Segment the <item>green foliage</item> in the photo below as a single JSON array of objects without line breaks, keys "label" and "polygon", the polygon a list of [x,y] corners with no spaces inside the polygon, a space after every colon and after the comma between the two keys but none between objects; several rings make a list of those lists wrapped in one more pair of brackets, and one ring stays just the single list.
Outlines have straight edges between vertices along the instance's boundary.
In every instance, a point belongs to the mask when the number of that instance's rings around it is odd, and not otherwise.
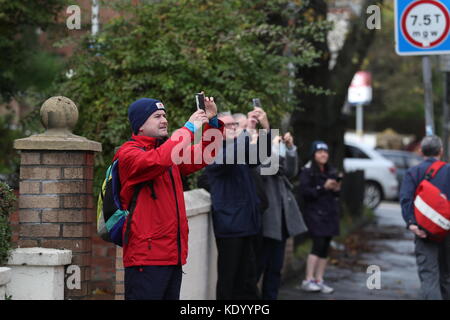
[{"label": "green foliage", "polygon": [[15,197],[13,192],[7,184],[0,182],[0,265],[4,264],[7,260],[9,256],[9,251],[11,247],[11,231],[9,221],[9,215],[13,212],[16,201],[16,197]]},{"label": "green foliage", "polygon": [[[362,216],[356,216],[348,210],[344,203],[343,205],[343,209],[340,216],[340,235],[333,238],[335,242],[344,243],[345,241],[351,234],[365,225],[371,223],[375,220],[375,214],[373,210],[365,206],[363,212]],[[311,250],[312,242],[310,238],[305,238],[305,240],[296,246],[295,251],[295,257],[302,260],[306,260],[307,257]]]},{"label": "green foliage", "polygon": [[311,251],[312,244],[312,240],[310,238],[306,238],[303,242],[296,246],[294,255],[295,255],[296,258],[301,260],[306,261],[307,258]]},{"label": "green foliage", "polygon": [[[7,105],[12,97],[20,104],[23,109],[30,109],[34,106],[39,106],[49,95],[49,88],[52,84],[56,75],[60,73],[63,67],[62,58],[54,54],[48,52],[44,45],[40,43],[38,29],[45,30],[53,29],[56,16],[62,9],[67,0],[34,1],[22,0],[12,1],[0,0],[0,50],[1,54],[0,65],[0,103]],[[5,174],[11,177],[13,173],[18,173],[19,154],[13,149],[13,140],[26,136],[37,131],[36,127],[40,127],[39,118],[34,111],[23,123],[17,123],[12,112],[7,109],[7,115],[0,117],[0,148],[5,156],[0,158],[0,174]]]},{"label": "green foliage", "polygon": [[[418,137],[424,136],[424,95],[421,57],[415,56],[400,56],[395,53],[394,10],[394,2],[387,2],[382,8],[382,29],[377,31],[375,41],[364,63],[363,68],[372,72],[373,78],[373,102],[365,109],[366,129],[370,131],[382,131],[387,128],[392,128],[399,133],[414,134]],[[435,114],[437,115],[442,104],[442,92],[441,85],[442,79],[437,67],[434,67],[433,83]],[[433,56],[432,63],[437,66],[437,60]],[[439,129],[440,120],[436,119],[435,123]]]},{"label": "green foliage", "polygon": [[17,169],[18,165],[19,157],[17,153],[13,147],[13,141],[21,136],[18,131],[10,126],[12,115],[7,116],[0,116],[0,149],[4,155],[9,155],[7,156],[0,157],[0,174],[8,174],[12,173]]},{"label": "green foliage", "polygon": [[[6,102],[15,94],[25,88],[22,80],[27,76],[32,78],[35,74],[33,71],[40,66],[33,67],[32,60],[34,45],[37,41],[36,29],[47,30],[56,20],[56,16],[68,2],[67,0],[37,0],[33,1],[25,0],[17,0],[13,1],[5,0],[0,0],[0,50],[1,54],[0,65],[0,95]],[[33,68],[31,71],[29,67]]]},{"label": "green foliage", "polygon": [[[150,97],[162,100],[167,108],[169,123],[173,130],[181,127],[195,110],[194,93],[203,90],[210,96],[215,96],[219,111],[246,112],[251,111],[251,98],[260,97],[273,127],[278,127],[282,115],[295,105],[295,98],[288,90],[290,84],[298,90],[319,90],[310,86],[300,77],[296,79],[287,70],[288,63],[301,67],[312,66],[320,54],[306,38],[325,41],[326,22],[309,22],[306,14],[308,1],[299,2],[294,11],[287,0],[229,1],[210,0],[206,1],[180,0],[142,2],[134,5],[121,1],[113,1],[113,7],[121,15],[103,25],[100,33],[95,37],[85,37],[79,45],[70,66],[76,72],[72,79],[63,81],[58,93],[74,100],[80,112],[76,133],[102,143],[104,151],[97,164],[96,178],[102,175],[112,156],[114,148],[129,138],[131,132],[127,118],[127,110],[130,103],[141,97]],[[297,15],[296,25],[286,23],[291,15]]]}]

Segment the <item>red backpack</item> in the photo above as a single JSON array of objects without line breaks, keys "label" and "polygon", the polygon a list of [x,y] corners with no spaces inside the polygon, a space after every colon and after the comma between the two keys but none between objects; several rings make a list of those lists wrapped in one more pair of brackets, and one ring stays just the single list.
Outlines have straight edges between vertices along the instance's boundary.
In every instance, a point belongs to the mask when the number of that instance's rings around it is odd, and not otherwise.
[{"label": "red backpack", "polygon": [[447,163],[442,161],[436,161],[426,171],[424,180],[422,180],[416,190],[416,194],[414,202],[414,211],[416,220],[419,227],[426,232],[429,238],[438,242],[442,241],[449,232],[450,228],[450,202],[444,194],[436,187],[430,181],[445,164]]}]

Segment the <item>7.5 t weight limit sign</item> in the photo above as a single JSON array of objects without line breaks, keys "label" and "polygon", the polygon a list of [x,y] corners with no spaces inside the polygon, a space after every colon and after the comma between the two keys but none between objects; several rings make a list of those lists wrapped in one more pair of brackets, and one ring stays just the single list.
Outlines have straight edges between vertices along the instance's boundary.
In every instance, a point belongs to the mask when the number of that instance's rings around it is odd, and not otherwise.
[{"label": "7.5 t weight limit sign", "polygon": [[420,55],[443,54],[450,53],[450,0],[395,0],[396,46],[396,50],[399,55]]}]

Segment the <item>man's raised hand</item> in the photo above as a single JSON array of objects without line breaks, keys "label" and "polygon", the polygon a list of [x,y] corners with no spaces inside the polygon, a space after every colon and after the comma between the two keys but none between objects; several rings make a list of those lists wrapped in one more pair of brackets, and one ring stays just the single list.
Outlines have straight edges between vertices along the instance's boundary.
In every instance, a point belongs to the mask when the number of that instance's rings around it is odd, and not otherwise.
[{"label": "man's raised hand", "polygon": [[[192,114],[188,121],[192,123],[198,128],[205,124],[209,122],[209,118],[207,116],[205,111],[200,109],[201,110],[198,110]],[[205,104],[206,106],[206,102],[205,100]]]},{"label": "man's raised hand", "polygon": [[[213,117],[217,115],[217,107],[214,101],[214,98],[212,97],[207,97],[205,96],[204,100],[205,104],[205,108],[206,116],[209,118],[207,119],[212,119]],[[204,95],[204,91],[200,92]]]}]

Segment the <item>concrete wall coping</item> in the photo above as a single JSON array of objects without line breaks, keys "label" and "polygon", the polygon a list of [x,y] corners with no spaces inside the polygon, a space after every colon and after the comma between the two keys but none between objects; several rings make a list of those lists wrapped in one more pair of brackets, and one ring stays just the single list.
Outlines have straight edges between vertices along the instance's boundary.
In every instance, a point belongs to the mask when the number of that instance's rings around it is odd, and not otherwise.
[{"label": "concrete wall coping", "polygon": [[7,267],[0,267],[0,286],[3,286],[9,283],[11,279],[11,269]]},{"label": "concrete wall coping", "polygon": [[20,150],[52,150],[75,151],[91,151],[100,152],[102,151],[102,147],[101,143],[87,139],[83,137],[61,131],[54,132],[54,134],[48,134],[53,130],[49,130],[43,134],[33,135],[27,138],[14,140],[14,148]]},{"label": "concrete wall coping", "polygon": [[72,256],[72,250],[62,250],[47,248],[33,247],[35,248],[18,248],[11,251],[11,254],[7,264],[12,266],[14,265],[18,266],[22,265],[43,266],[60,266],[67,265],[71,264]]},{"label": "concrete wall coping", "polygon": [[202,214],[208,214],[211,209],[211,198],[209,193],[204,189],[195,189],[188,191],[184,192],[186,211],[187,217],[190,217]]}]

